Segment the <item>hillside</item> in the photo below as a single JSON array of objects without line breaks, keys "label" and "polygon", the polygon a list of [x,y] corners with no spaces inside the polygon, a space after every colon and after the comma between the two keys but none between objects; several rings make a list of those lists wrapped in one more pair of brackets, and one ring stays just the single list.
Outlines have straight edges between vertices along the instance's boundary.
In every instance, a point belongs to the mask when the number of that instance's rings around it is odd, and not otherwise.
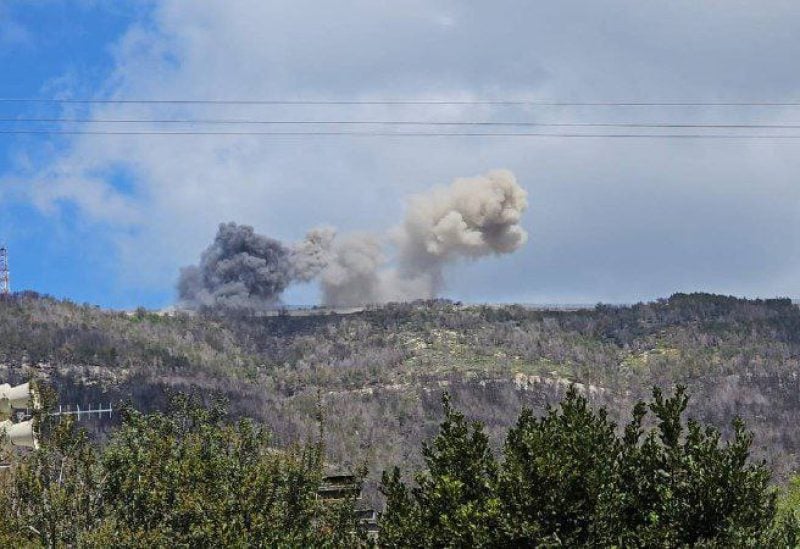
[{"label": "hillside", "polygon": [[800,406],[800,311],[788,300],[747,300],[703,294],[677,294],[668,299],[627,307],[600,306],[582,311],[536,311],[517,306],[465,306],[445,301],[394,304],[344,315],[270,316],[158,315],[141,310],[129,315],[25,293],[0,301],[0,376],[14,383],[35,374],[56,384],[63,402],[85,404],[129,399],[143,411],[161,407],[169,390],[196,387],[205,392],[219,391],[230,398],[234,414],[251,416],[271,426],[278,444],[313,436],[317,431],[318,404],[321,400],[330,461],[348,466],[361,464],[366,457],[374,475],[389,463],[419,464],[419,443],[433,435],[441,414],[440,393],[447,387],[457,407],[473,418],[482,420],[496,441],[525,405],[540,410],[561,397],[572,382],[594,402],[622,411],[654,385],[686,384],[692,397],[689,415],[725,428],[736,414],[742,416],[754,433],[757,456],[767,458],[779,480],[798,466]]}]

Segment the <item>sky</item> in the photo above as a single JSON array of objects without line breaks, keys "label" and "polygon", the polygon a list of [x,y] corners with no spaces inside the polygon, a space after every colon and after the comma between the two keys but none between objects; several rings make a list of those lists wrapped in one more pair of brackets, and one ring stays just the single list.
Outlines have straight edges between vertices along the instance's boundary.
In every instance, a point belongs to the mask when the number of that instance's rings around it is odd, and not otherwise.
[{"label": "sky", "polygon": [[[645,301],[681,291],[706,291],[753,297],[800,296],[800,140],[589,139],[474,137],[405,138],[297,136],[35,135],[0,133],[0,239],[9,246],[12,286],[112,308],[163,307],[173,304],[179,267],[196,262],[221,222],[235,221],[287,242],[299,240],[313,226],[328,225],[345,232],[388,230],[402,220],[406,196],[498,168],[511,169],[528,193],[529,207],[522,222],[531,237],[517,253],[458,264],[448,269],[443,297],[472,302],[579,303]],[[514,1],[241,0],[205,1],[0,0],[0,98],[117,99],[467,100],[530,99],[569,102],[611,101],[788,102],[800,100],[800,7],[794,1]],[[800,107],[657,107],[433,105],[213,105],[0,103],[0,118],[241,118],[257,120],[356,120],[523,121],[557,123],[622,122],[800,124]],[[317,303],[319,288],[309,283],[288,290],[286,303]],[[90,130],[119,128],[88,121],[63,128]],[[23,127],[20,122],[3,121],[0,131]],[[59,128],[58,124],[26,124],[25,128]]]}]

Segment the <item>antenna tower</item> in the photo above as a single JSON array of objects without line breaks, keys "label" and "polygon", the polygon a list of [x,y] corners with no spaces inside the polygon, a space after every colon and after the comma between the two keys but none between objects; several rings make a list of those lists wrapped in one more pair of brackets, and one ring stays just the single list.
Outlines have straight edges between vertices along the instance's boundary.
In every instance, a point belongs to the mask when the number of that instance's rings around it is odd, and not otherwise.
[{"label": "antenna tower", "polygon": [[10,278],[8,266],[8,253],[6,245],[0,245],[0,294],[7,295],[10,293]]}]

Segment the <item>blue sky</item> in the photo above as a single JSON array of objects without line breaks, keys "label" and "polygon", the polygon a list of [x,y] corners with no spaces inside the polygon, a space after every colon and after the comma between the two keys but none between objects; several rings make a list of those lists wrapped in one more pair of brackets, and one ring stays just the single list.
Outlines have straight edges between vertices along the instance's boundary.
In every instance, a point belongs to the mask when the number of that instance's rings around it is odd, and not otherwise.
[{"label": "blue sky", "polygon": [[[37,2],[3,2],[0,7],[0,66],[4,75],[0,88],[1,97],[16,98],[51,97],[82,90],[92,96],[114,68],[110,47],[127,30],[133,19],[142,19],[146,10],[121,2],[110,3],[41,1]],[[67,204],[56,213],[47,213],[24,201],[4,201],[2,205],[1,238],[9,246],[11,254],[12,285],[15,290],[31,289],[78,301],[121,307],[130,306],[134,299],[152,307],[171,300],[172,290],[168,288],[133,293],[119,283],[118,274],[109,258],[116,256],[113,243],[97,237],[97,229],[82,223],[80,211]],[[17,169],[20,155],[28,156],[32,162],[47,162],[50,155],[46,151],[56,150],[65,145],[52,137],[4,135],[0,139],[0,173],[9,173]],[[0,106],[2,117],[58,115],[58,109],[16,104]]]},{"label": "blue sky", "polygon": [[[531,236],[527,246],[516,254],[453,266],[446,274],[445,296],[470,301],[570,302],[627,302],[698,290],[753,296],[800,296],[800,167],[799,142],[510,139],[367,140],[133,136],[0,136],[0,236],[10,248],[13,286],[111,307],[162,307],[172,304],[178,268],[196,261],[222,221],[239,221],[284,241],[297,241],[315,225],[336,226],[341,232],[388,231],[402,220],[405,197],[453,179],[507,167],[528,191],[530,206],[523,223]],[[193,99],[246,98],[542,98],[579,101],[618,100],[795,101],[800,97],[800,11],[794,1],[738,3],[679,1],[658,4],[626,1],[536,3],[520,0],[480,3],[440,0],[314,2],[238,0],[189,3],[180,1],[0,0],[0,97]],[[370,118],[451,120],[526,120],[552,122],[675,122],[800,124],[799,108],[627,108],[374,107],[180,107],[120,105],[66,106],[0,104],[3,117],[60,115],[90,118],[225,117],[272,119]],[[316,303],[319,290],[311,284],[290,289],[285,300],[291,303]],[[108,128],[92,121],[79,128]]]}]

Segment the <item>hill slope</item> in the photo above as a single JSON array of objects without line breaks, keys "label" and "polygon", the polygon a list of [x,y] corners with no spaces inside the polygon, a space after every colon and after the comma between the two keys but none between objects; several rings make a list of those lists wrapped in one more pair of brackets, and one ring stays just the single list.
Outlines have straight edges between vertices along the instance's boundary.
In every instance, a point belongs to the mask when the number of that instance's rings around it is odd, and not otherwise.
[{"label": "hill slope", "polygon": [[144,410],[161,406],[168,390],[195,386],[204,391],[219,391],[231,398],[233,413],[251,416],[270,424],[279,444],[315,434],[318,402],[322,401],[330,459],[348,466],[367,460],[375,473],[390,463],[405,462],[412,466],[419,460],[419,443],[433,434],[441,412],[439,398],[444,387],[452,393],[455,404],[471,417],[484,421],[497,438],[524,406],[542,408],[558,400],[573,381],[596,403],[624,411],[654,385],[670,387],[679,382],[690,386],[690,415],[725,428],[736,414],[742,416],[756,435],[755,446],[759,456],[768,458],[779,478],[797,467],[800,433],[795,427],[800,419],[800,311],[788,300],[747,300],[703,294],[677,294],[668,299],[629,307],[600,306],[584,311],[536,311],[517,306],[490,307],[464,306],[444,301],[393,305],[347,314],[259,317],[111,312],[27,293],[0,301],[0,377],[16,382],[34,374],[48,377],[57,385],[62,401],[82,404],[128,399]]}]

